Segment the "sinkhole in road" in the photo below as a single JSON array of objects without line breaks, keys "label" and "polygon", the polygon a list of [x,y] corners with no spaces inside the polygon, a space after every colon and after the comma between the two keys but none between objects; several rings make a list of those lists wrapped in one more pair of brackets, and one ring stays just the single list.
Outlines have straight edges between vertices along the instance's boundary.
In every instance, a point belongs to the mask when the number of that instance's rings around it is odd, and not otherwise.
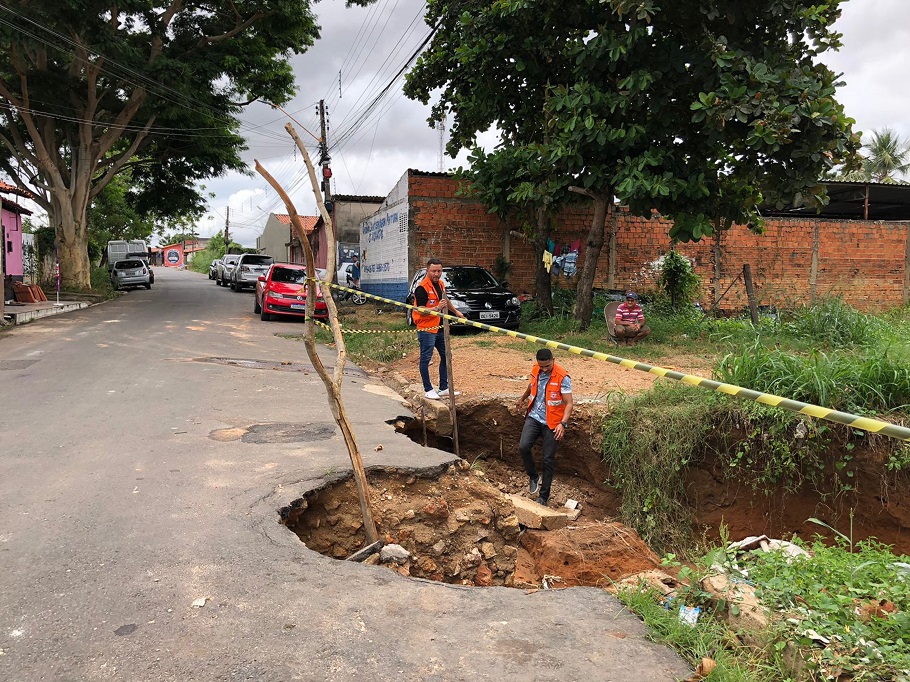
[{"label": "sinkhole in road", "polygon": [[[548,510],[529,501],[528,477],[523,469],[516,445],[521,426],[513,424],[506,409],[492,402],[459,412],[461,459],[441,470],[420,472],[399,470],[368,471],[370,503],[379,535],[383,543],[401,545],[409,555],[384,564],[404,575],[462,585],[532,588],[544,586],[600,586],[659,566],[659,560],[632,530],[611,520],[619,499],[604,486],[605,471],[587,436],[578,433],[560,448]],[[336,477],[281,510],[282,522],[312,550],[343,561],[365,545],[363,522],[352,476]],[[579,501],[581,514],[572,521],[568,509],[560,508],[569,498]],[[414,427],[405,416],[393,421],[399,430],[414,433]],[[372,554],[364,563],[380,564],[380,555]],[[446,439],[430,434],[435,444],[445,446]]]}]

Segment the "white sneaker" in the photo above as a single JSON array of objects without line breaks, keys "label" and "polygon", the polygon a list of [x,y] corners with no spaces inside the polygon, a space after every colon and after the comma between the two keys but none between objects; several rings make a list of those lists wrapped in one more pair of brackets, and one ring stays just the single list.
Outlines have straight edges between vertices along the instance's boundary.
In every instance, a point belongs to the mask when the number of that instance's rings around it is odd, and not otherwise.
[{"label": "white sneaker", "polygon": [[[438,396],[441,397],[447,397],[451,394],[450,393],[449,389],[446,389],[439,391]],[[461,392],[456,390],[452,395],[457,396],[461,395]]]},{"label": "white sneaker", "polygon": [[430,391],[426,391],[424,396],[428,399],[433,400],[439,400],[440,398],[440,394],[436,392],[436,390],[431,389]]}]

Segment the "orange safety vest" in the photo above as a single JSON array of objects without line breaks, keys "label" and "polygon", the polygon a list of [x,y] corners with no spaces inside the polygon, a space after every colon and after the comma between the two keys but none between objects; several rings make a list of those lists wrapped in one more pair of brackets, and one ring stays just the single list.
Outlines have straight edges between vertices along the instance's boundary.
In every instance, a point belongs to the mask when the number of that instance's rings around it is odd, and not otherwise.
[{"label": "orange safety vest", "polygon": [[[562,380],[569,375],[565,369],[554,363],[546,388],[545,405],[547,426],[554,430],[565,414],[566,406],[561,389]],[[532,370],[530,378],[530,400],[527,415],[531,412],[536,397],[540,367],[536,363]]]},{"label": "orange safety vest", "polygon": [[[432,333],[436,333],[441,322],[441,318],[437,316],[413,310],[412,317],[417,327],[418,331],[426,331]],[[432,308],[439,304],[440,299],[433,284],[427,275],[419,285],[427,291],[428,296],[427,305],[422,307]],[[445,294],[445,286],[441,279],[438,283],[444,297]]]}]

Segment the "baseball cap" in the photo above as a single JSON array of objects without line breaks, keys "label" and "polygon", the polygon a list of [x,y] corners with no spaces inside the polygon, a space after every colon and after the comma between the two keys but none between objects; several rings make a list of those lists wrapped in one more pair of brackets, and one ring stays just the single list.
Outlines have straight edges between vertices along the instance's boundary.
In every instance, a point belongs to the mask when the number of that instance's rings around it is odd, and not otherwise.
[{"label": "baseball cap", "polygon": [[625,293],[625,298],[631,298],[635,300],[638,300],[638,296],[635,292],[629,291]]}]

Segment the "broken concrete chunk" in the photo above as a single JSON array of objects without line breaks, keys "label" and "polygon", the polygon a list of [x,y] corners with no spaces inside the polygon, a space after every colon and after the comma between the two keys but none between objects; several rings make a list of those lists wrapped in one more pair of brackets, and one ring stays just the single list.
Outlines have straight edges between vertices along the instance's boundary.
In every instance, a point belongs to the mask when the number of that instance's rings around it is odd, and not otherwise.
[{"label": "broken concrete chunk", "polygon": [[569,509],[573,510],[577,509],[579,505],[578,501],[572,499],[568,499],[565,504],[564,506]]},{"label": "broken concrete chunk", "polygon": [[518,522],[527,528],[549,530],[555,530],[565,527],[568,523],[568,516],[564,513],[544,506],[518,495],[507,495],[508,499],[513,503]]},{"label": "broken concrete chunk", "polygon": [[347,557],[347,561],[363,561],[368,557],[380,551],[384,543],[379,540],[366,546]]},{"label": "broken concrete chunk", "polygon": [[580,517],[581,513],[581,509],[576,508],[566,513],[566,515],[569,521],[572,522],[576,521]]},{"label": "broken concrete chunk", "polygon": [[403,547],[397,544],[387,544],[380,551],[380,558],[383,563],[393,562],[398,564],[402,564],[406,562],[410,559],[410,553]]}]

